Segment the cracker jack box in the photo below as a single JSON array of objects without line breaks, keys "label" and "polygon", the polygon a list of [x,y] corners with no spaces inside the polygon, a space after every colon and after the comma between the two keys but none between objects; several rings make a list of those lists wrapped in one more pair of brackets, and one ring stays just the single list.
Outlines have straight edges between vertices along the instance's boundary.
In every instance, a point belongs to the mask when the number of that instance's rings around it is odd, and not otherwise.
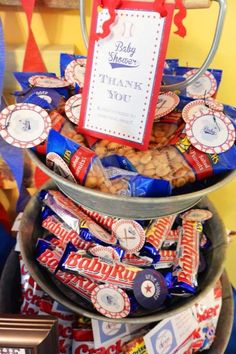
[{"label": "cracker jack box", "polygon": [[118,143],[122,143],[142,150],[147,149],[155,113],[165,61],[166,52],[175,5],[179,3],[185,11],[182,0],[177,0],[170,4],[159,0],[140,1],[122,0],[94,0],[93,5],[91,31],[83,92],[81,112],[78,127],[78,131],[96,138],[107,139]]}]

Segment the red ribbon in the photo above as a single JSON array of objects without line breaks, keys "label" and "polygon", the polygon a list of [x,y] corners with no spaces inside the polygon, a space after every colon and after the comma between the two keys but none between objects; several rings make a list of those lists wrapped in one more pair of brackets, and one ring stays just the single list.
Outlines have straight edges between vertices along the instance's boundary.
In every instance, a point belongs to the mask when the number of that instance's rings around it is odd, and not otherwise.
[{"label": "red ribbon", "polygon": [[[109,12],[110,18],[106,21],[103,23],[102,30],[104,30],[100,33],[95,33],[93,36],[95,40],[97,40],[105,38],[110,34],[111,30],[111,25],[115,22],[116,14],[115,9],[119,8],[120,3],[121,5],[121,0],[112,0],[107,6]],[[104,7],[104,5],[103,0],[100,0],[97,6]]]},{"label": "red ribbon", "polygon": [[[35,0],[21,0],[22,6],[25,12],[27,18],[28,30],[28,38],[26,46],[23,67],[23,72],[47,72],[46,67],[43,60],[32,31],[31,27],[32,17],[34,9],[35,4]],[[34,175],[35,182],[35,186],[38,188],[42,186],[49,178],[46,174],[45,174],[37,167],[36,167]]]},{"label": "red ribbon", "polygon": [[154,11],[159,12],[161,17],[166,17],[167,15],[167,10],[165,4],[165,0],[155,0],[153,7],[154,5]]},{"label": "red ribbon", "polygon": [[[93,36],[94,39],[97,40],[107,37],[110,34],[111,30],[111,26],[114,22],[116,17],[116,14],[115,9],[119,8],[120,4],[121,4],[121,0],[99,0],[98,2],[98,6],[102,8],[105,6],[107,7],[109,12],[110,18],[106,21],[103,24],[101,33],[95,33]],[[186,29],[184,25],[183,26],[183,21],[185,18],[187,13],[186,10],[185,6],[183,4],[182,0],[176,0],[176,7],[179,11],[178,12],[174,17],[174,23],[178,29],[174,32],[183,38],[186,34]],[[162,18],[167,16],[167,11],[166,7],[165,0],[155,0],[153,5],[154,11],[159,12]],[[106,2],[106,5],[104,5],[104,2]]]},{"label": "red ribbon", "polygon": [[176,25],[177,29],[174,33],[180,35],[178,36],[185,37],[186,35],[186,29],[184,25],[183,24],[183,20],[185,19],[187,12],[185,7],[183,4],[182,0],[176,0],[176,8],[179,10],[177,14],[175,15],[174,20],[174,24]]}]

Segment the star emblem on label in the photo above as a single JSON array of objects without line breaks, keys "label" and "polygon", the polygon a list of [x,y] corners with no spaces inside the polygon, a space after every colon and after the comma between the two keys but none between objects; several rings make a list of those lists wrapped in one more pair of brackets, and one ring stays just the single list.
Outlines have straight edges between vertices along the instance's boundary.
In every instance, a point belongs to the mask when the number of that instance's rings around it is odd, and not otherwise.
[{"label": "star emblem on label", "polygon": [[146,309],[156,309],[160,307],[164,302],[168,294],[168,290],[165,279],[161,273],[155,270],[151,269],[140,271],[135,278],[134,283],[133,289],[135,297],[137,301],[140,305]]}]

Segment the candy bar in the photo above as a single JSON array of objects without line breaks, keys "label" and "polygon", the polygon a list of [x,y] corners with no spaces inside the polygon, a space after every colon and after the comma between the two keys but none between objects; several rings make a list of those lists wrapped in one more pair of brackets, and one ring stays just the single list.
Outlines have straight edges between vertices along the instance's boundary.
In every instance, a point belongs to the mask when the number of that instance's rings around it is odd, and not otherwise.
[{"label": "candy bar", "polygon": [[92,241],[92,238],[99,240],[107,244],[116,244],[117,241],[114,236],[111,235],[101,227],[92,220],[91,218],[81,211],[81,209],[70,200],[58,191],[49,190],[51,191],[41,191],[40,198],[45,204],[49,207],[64,221],[76,232],[80,232],[80,227],[83,231],[83,233],[80,233],[80,237],[87,240],[85,241]]},{"label": "candy bar", "polygon": [[161,250],[159,251],[160,259],[154,266],[155,269],[168,268],[172,267],[175,264],[176,260],[176,251],[170,250]]},{"label": "candy bar", "polygon": [[48,210],[50,211],[49,207],[44,207],[47,209],[44,209],[43,214],[43,219],[42,226],[47,230],[53,234],[57,236],[57,238],[62,242],[60,243],[65,244],[69,242],[72,242],[74,246],[80,249],[88,250],[93,244],[94,243],[84,241],[84,240],[80,238],[79,234],[68,226],[65,222],[62,222],[60,218],[55,214],[52,211],[48,214],[52,214],[45,217],[44,216]]},{"label": "candy bar", "polygon": [[171,288],[171,293],[177,295],[183,295],[188,296],[196,292],[197,284],[197,276],[199,264],[199,241],[200,237],[198,229],[200,223],[186,220],[183,220],[183,233],[178,246],[177,253],[176,263],[175,263],[173,275],[175,279],[175,284],[172,290]]},{"label": "candy bar", "polygon": [[97,282],[107,283],[119,286],[123,288],[132,289],[134,280],[136,276],[140,269],[136,267],[132,267],[121,263],[110,263],[95,257],[95,258],[88,257],[87,255],[83,255],[78,252],[73,252],[73,251],[69,253],[69,256],[65,251],[65,255],[62,258],[61,262],[63,270],[71,271],[83,276],[87,277]]},{"label": "candy bar", "polygon": [[161,218],[159,218],[152,223],[148,230],[146,234],[146,242],[150,244],[158,250],[161,249],[164,240],[166,235],[168,235],[171,229],[176,217],[176,215],[172,215],[174,216],[169,216]]},{"label": "candy bar", "polygon": [[72,354],[79,354],[88,353],[89,351],[89,349],[93,349],[94,348],[93,335],[93,331],[90,329],[77,328],[73,328],[72,333],[72,339],[73,337],[72,346]]},{"label": "candy bar", "polygon": [[143,337],[144,336],[140,336],[133,339],[129,342],[124,344],[122,347],[122,353],[125,354],[135,354],[137,353],[142,354],[146,354],[147,352]]},{"label": "candy bar", "polygon": [[46,241],[42,239],[38,239],[36,246],[36,257],[38,262],[43,266],[48,269],[49,272],[54,273],[56,270],[58,266],[59,262],[61,258],[61,250],[54,247],[53,246],[53,245]]},{"label": "candy bar", "polygon": [[55,275],[57,279],[58,279],[64,284],[77,293],[89,302],[91,302],[91,293],[93,290],[97,285],[97,284],[88,278],[86,278],[82,276],[64,272],[59,269],[56,273]]},{"label": "candy bar", "polygon": [[165,236],[164,243],[163,241],[162,248],[163,250],[170,249],[176,249],[180,238],[181,236],[182,229],[180,226],[179,228],[175,230],[171,230],[169,234]]},{"label": "candy bar", "polygon": [[30,316],[31,315],[37,315],[39,312],[40,301],[44,293],[31,276],[27,270],[24,263],[21,255],[19,256],[20,262],[21,279],[22,301],[21,308],[20,310],[21,314]]}]

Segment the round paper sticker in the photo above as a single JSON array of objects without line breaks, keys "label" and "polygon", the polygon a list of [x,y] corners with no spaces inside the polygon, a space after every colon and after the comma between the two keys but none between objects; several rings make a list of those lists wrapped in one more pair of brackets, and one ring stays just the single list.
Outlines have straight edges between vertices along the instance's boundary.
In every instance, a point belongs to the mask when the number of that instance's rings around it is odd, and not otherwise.
[{"label": "round paper sticker", "polygon": [[131,220],[125,220],[121,219],[114,224],[112,226],[112,233],[119,241],[121,247],[130,253],[135,253],[139,251],[143,246],[145,242],[145,234],[144,230],[141,226],[140,224],[135,221]]},{"label": "round paper sticker", "polygon": [[59,88],[66,87],[70,85],[70,83],[66,81],[61,78],[55,77],[49,77],[45,75],[36,75],[29,78],[29,84],[35,87],[54,88]]},{"label": "round paper sticker", "polygon": [[220,102],[218,102],[212,98],[208,98],[205,100],[196,100],[189,103],[183,108],[182,113],[182,117],[185,122],[186,122],[189,120],[193,119],[193,118],[195,114],[200,112],[203,110],[210,109],[214,111],[219,111],[219,112],[223,111],[224,107]]},{"label": "round paper sticker", "polygon": [[0,123],[1,129],[0,133],[3,139],[8,143],[17,147],[22,148],[30,148],[39,145],[47,139],[49,132],[51,128],[51,120],[48,114],[45,110],[40,107],[36,105],[23,103],[17,103],[9,106],[2,110],[0,114]]},{"label": "round paper sticker", "polygon": [[168,291],[165,279],[161,273],[152,269],[144,270],[138,273],[136,277],[135,277],[133,289],[135,297],[138,303],[143,307],[147,309],[155,309],[161,306],[165,300],[168,294]]},{"label": "round paper sticker", "polygon": [[168,92],[166,92],[159,94],[158,98],[158,102],[156,108],[154,121],[156,121],[160,118],[170,113],[176,108],[180,101],[179,97],[174,93],[170,91]]},{"label": "round paper sticker", "polygon": [[120,259],[118,253],[111,247],[106,247],[102,246],[98,245],[100,246],[95,246],[91,248],[90,249],[89,251],[93,256],[101,258],[106,260],[115,261],[120,261]]},{"label": "round paper sticker", "polygon": [[[197,99],[211,97],[214,95],[217,89],[217,82],[215,78],[211,72],[207,71],[199,78],[199,79],[192,84],[188,86],[187,85],[186,92],[188,97],[191,97]],[[193,76],[198,70],[199,69],[194,69],[189,71],[183,75],[186,79]]]},{"label": "round paper sticker", "polygon": [[77,59],[70,62],[70,63],[66,68],[65,73],[65,77],[68,82],[72,84],[78,83],[77,84],[82,88],[84,85],[84,79],[86,67],[87,59],[83,58],[85,59],[80,58],[82,59]]},{"label": "round paper sticker", "polygon": [[77,125],[79,122],[81,108],[82,98],[82,94],[78,94],[73,96],[68,99],[65,105],[65,111],[66,115],[71,122]]},{"label": "round paper sticker", "polygon": [[193,119],[186,123],[186,133],[192,145],[197,149],[206,153],[213,154],[217,154],[222,153],[230,149],[233,145],[235,141],[235,129],[229,118],[220,112],[214,112],[207,110],[196,114]]},{"label": "round paper sticker", "polygon": [[129,298],[127,294],[121,289],[115,286],[108,284],[103,284],[105,285],[100,285],[95,288],[92,292],[91,297],[92,302],[97,311],[107,317],[112,318],[117,318],[117,319],[126,317],[129,315],[131,307]]},{"label": "round paper sticker", "polygon": [[46,159],[46,165],[56,173],[66,179],[72,182],[77,183],[76,180],[73,175],[65,161],[57,154],[53,152],[51,152],[47,154]]},{"label": "round paper sticker", "polygon": [[182,215],[181,216],[182,219],[185,220],[196,222],[202,222],[207,220],[211,218],[212,218],[213,215],[211,211],[203,209],[192,209],[186,212]]},{"label": "round paper sticker", "polygon": [[185,122],[187,122],[192,119],[194,118],[195,114],[201,112],[202,110],[206,110],[206,106],[204,100],[196,100],[189,103],[183,108],[182,113],[182,117]]},{"label": "round paper sticker", "polygon": [[215,100],[214,98],[210,97],[205,100],[205,102],[206,106],[213,110],[214,111],[216,111],[223,112],[224,108],[224,105],[221,103]]}]

